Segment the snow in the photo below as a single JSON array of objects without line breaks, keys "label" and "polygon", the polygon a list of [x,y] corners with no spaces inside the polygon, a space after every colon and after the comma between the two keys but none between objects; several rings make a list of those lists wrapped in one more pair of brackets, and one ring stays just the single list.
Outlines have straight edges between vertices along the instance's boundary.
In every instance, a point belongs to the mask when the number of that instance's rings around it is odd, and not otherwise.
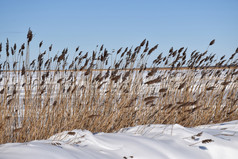
[{"label": "snow", "polygon": [[55,135],[46,140],[38,140],[25,143],[9,143],[0,145],[0,159],[82,159],[162,159],[222,159],[226,158],[233,159],[238,159],[238,120],[219,124],[205,125],[192,128],[187,128],[177,124],[173,125],[161,125],[163,124],[138,126],[122,129],[115,133],[96,133],[94,134],[86,130],[78,130],[66,131]]}]

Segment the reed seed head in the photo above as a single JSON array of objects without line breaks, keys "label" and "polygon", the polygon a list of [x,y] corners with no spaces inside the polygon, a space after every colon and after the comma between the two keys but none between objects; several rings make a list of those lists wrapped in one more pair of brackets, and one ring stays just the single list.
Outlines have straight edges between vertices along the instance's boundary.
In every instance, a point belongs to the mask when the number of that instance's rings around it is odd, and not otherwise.
[{"label": "reed seed head", "polygon": [[215,39],[213,39],[209,44],[210,46],[214,44],[215,43]]},{"label": "reed seed head", "polygon": [[27,36],[28,46],[29,44],[32,40],[33,36],[31,29],[29,28]]}]

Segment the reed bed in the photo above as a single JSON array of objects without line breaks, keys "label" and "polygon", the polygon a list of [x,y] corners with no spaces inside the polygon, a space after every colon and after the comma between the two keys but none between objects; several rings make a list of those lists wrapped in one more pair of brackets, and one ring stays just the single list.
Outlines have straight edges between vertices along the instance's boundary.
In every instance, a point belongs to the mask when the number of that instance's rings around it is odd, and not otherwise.
[{"label": "reed bed", "polygon": [[[200,125],[234,120],[238,120],[238,61],[237,57],[238,49],[227,59],[225,55],[218,59],[215,54],[210,54],[208,50],[216,41],[211,41],[205,52],[194,51],[188,55],[186,48],[182,47],[178,49],[171,48],[166,56],[158,52],[159,45],[150,47],[149,42],[145,39],[136,48],[121,48],[116,51],[109,52],[103,45],[90,53],[81,51],[78,46],[74,51],[75,56],[72,61],[68,61],[69,49],[64,49],[61,53],[50,57],[52,50],[52,45],[46,50],[42,50],[43,41],[39,43],[39,57],[29,63],[29,47],[33,37],[30,28],[27,37],[27,43],[22,45],[18,48],[15,43],[12,47],[7,39],[5,53],[6,60],[0,60],[0,144],[11,142],[26,142],[31,140],[46,139],[58,132],[75,129],[85,129],[95,132],[114,132],[125,127],[148,124],[179,124],[189,127]],[[152,54],[156,54],[157,58],[149,66],[147,63]],[[2,42],[0,48],[0,56],[4,53]]]}]

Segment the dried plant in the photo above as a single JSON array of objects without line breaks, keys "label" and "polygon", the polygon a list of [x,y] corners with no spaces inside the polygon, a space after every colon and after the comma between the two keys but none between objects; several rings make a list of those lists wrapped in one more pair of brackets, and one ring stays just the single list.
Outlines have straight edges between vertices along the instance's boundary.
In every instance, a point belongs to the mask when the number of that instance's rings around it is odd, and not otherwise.
[{"label": "dried plant", "polygon": [[[0,107],[2,108],[0,114],[0,143],[13,142],[24,142],[37,139],[46,139],[54,134],[65,130],[80,129],[85,129],[95,132],[112,132],[124,127],[146,124],[173,124],[177,123],[187,127],[205,124],[221,122],[238,119],[238,97],[237,95],[238,89],[237,85],[238,79],[237,57],[238,49],[228,59],[224,56],[218,59],[214,54],[209,54],[208,50],[201,52],[195,50],[188,57],[187,48],[183,47],[176,49],[172,47],[165,56],[161,53],[154,59],[152,65],[148,64],[148,60],[158,48],[158,44],[149,49],[149,42],[145,39],[136,47],[119,48],[113,56],[113,51],[108,51],[103,44],[92,53],[80,51],[78,46],[75,50],[75,55],[72,61],[68,60],[69,49],[65,49],[60,53],[50,57],[49,52],[53,52],[52,45],[50,45],[49,50],[41,50],[43,45],[43,41],[39,43],[39,54],[37,59],[33,59],[29,65],[22,57],[25,53],[29,53],[29,45],[33,38],[32,31],[29,29],[27,36],[27,45],[22,44],[17,54],[17,47],[15,43],[12,47],[7,39],[6,46],[6,61],[0,61]],[[213,142],[208,139],[200,141],[200,143],[208,143]],[[201,137],[202,133],[192,136],[195,138]],[[215,39],[207,46],[210,47],[215,43]],[[0,52],[2,52],[2,43],[0,43]],[[114,61],[109,66],[107,61]],[[69,132],[69,135],[74,135],[74,132]],[[48,58],[45,56],[48,51]]]}]

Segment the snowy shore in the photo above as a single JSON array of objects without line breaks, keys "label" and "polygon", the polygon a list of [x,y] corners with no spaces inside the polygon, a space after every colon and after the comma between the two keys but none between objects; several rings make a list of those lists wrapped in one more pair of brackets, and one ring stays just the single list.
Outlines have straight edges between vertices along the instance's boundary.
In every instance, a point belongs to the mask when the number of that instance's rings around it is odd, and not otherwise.
[{"label": "snowy shore", "polygon": [[231,121],[231,122],[209,125],[205,125],[192,128],[187,128],[176,124],[174,125],[147,125],[121,129],[119,132],[113,133],[98,133],[94,134],[86,130],[77,130],[67,131],[57,134],[46,140],[38,140],[25,143],[9,143],[0,145],[0,159],[79,159],[147,159],[225,159],[223,158],[236,159],[238,156],[238,121]]}]

